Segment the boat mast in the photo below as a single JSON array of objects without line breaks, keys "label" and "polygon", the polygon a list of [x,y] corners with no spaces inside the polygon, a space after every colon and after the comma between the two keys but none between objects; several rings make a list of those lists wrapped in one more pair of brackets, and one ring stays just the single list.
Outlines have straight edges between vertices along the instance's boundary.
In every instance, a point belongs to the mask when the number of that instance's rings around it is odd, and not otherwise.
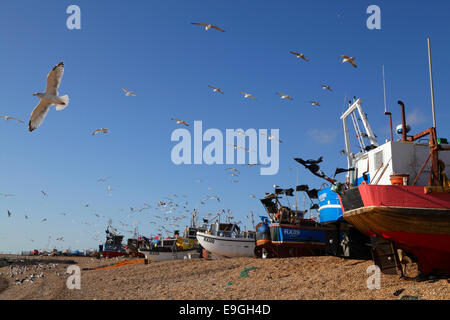
[{"label": "boat mast", "polygon": [[436,132],[436,123],[435,112],[434,93],[433,85],[432,68],[431,53],[431,49],[430,38],[427,38],[428,50],[429,69],[430,83],[431,99],[432,105],[433,125],[434,126]]}]

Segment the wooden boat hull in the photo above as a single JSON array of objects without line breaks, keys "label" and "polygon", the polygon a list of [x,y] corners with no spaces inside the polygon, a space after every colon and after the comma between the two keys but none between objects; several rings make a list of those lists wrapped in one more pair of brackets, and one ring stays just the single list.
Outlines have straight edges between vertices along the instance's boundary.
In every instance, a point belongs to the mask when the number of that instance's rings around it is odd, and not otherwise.
[{"label": "wooden boat hull", "polygon": [[417,258],[421,274],[450,274],[450,193],[438,192],[429,192],[430,190],[423,186],[371,185],[364,184],[340,194],[340,199],[345,219],[366,235],[382,238],[393,242],[398,248],[411,253]]}]

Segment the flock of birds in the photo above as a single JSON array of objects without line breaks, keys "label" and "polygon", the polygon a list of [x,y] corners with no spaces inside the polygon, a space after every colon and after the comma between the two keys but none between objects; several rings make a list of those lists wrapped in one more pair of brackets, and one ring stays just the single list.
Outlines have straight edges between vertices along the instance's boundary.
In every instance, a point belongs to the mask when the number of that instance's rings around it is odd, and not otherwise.
[{"label": "flock of birds", "polygon": [[[43,122],[51,107],[54,106],[57,111],[62,111],[69,105],[69,99],[68,95],[60,96],[58,91],[64,74],[64,62],[60,62],[51,70],[47,76],[46,88],[44,92],[32,94],[40,99],[38,104],[32,111],[28,124],[28,129],[31,132],[38,128]],[[153,213],[154,220],[149,222],[152,224],[161,224],[157,231],[161,233],[169,231],[164,226],[169,226],[177,228],[182,227],[180,222],[188,217],[187,214],[197,209],[188,208],[188,201],[179,202],[175,201],[174,197],[178,197],[175,193],[172,198],[168,197],[162,201],[158,201],[157,206],[152,206],[146,203],[138,209],[130,207],[130,214],[145,213],[149,214]],[[226,31],[216,25],[196,22],[191,24],[203,26],[206,31],[213,29],[224,32]],[[347,63],[356,68],[355,57],[341,55],[342,63]],[[295,51],[290,51],[291,54],[306,62],[311,62],[303,53]],[[220,197],[208,195],[199,202],[203,205],[210,200],[215,200],[220,203]],[[234,178],[238,178],[241,172],[235,168],[227,168],[228,173]],[[93,131],[91,135],[105,134],[109,132],[109,128],[100,128]],[[12,120],[21,123],[25,122],[13,116],[4,115],[0,115],[6,121]],[[176,118],[170,118],[179,125],[189,126],[188,122],[184,120]],[[290,95],[279,92],[275,92],[282,99],[295,100]],[[249,98],[255,100],[257,98],[252,94],[247,92],[241,91],[241,93],[245,99]],[[212,85],[207,85],[215,93],[225,94],[223,90]],[[137,94],[122,87],[125,96],[135,96]],[[256,152],[252,150],[236,145],[228,145],[236,149],[242,149],[248,152]],[[322,89],[331,92],[334,90],[328,85],[323,83]],[[318,101],[313,100],[308,102],[315,106],[321,106]],[[107,190],[107,194],[111,196],[111,187],[108,183]],[[274,139],[281,143],[277,137],[267,135],[270,140]],[[110,177],[96,180],[99,182],[106,182]],[[0,196],[11,197],[15,195],[0,193]],[[222,209],[215,214],[217,215],[227,211]],[[125,227],[130,225],[120,221],[118,222]],[[214,215],[211,211],[206,217],[208,218]],[[240,181],[233,178],[232,183],[237,183]],[[11,211],[7,210],[8,217],[12,216]],[[178,216],[170,215],[176,212],[181,213]],[[64,241],[62,237],[58,237],[57,241]],[[97,218],[100,218],[100,214],[94,213]],[[253,166],[259,164],[247,164],[247,166]],[[43,218],[41,222],[47,221],[47,218]],[[47,197],[46,193],[42,190],[42,194]],[[25,214],[25,220],[30,218]],[[250,194],[251,199],[256,195]],[[90,225],[87,221],[83,224]],[[245,135],[244,131],[239,133]],[[229,217],[231,211],[228,209]],[[88,208],[89,204],[84,205]],[[159,210],[160,214],[154,214],[158,212]],[[94,239],[101,240],[96,237]]]}]

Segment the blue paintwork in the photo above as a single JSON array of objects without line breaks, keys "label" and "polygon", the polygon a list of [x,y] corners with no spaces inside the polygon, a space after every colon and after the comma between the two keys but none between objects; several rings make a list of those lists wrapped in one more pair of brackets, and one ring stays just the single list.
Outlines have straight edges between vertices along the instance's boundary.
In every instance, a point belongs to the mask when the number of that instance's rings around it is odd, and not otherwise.
[{"label": "blue paintwork", "polygon": [[338,194],[332,191],[331,187],[320,190],[318,194],[319,202],[319,209],[326,205],[338,205],[340,208],[326,208],[320,209],[320,223],[328,223],[336,221],[343,221],[343,213],[340,207],[340,203],[339,199]]},{"label": "blue paintwork", "polygon": [[277,236],[273,241],[288,242],[290,243],[295,242],[299,243],[312,242],[325,242],[324,230],[318,230],[302,229],[296,226],[272,224],[268,227],[278,229]]}]

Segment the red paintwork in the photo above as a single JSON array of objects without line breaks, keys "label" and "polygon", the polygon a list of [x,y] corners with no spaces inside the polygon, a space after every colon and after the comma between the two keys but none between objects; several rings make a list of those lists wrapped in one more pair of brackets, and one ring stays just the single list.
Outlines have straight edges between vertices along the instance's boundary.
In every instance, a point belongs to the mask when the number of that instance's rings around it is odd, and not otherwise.
[{"label": "red paintwork", "polygon": [[425,188],[422,186],[403,186],[381,185],[371,185],[363,184],[358,187],[365,207],[373,206],[380,207],[386,206],[397,207],[420,208],[442,208],[450,209],[450,193],[431,193],[425,194]]},{"label": "red paintwork", "polygon": [[[397,247],[413,254],[417,257],[420,271],[424,274],[434,273],[443,274],[450,274],[450,234],[419,233],[411,232],[413,230],[406,230],[398,231],[373,229],[369,227],[369,236],[380,236],[395,243]],[[450,193],[439,193],[435,192],[426,194],[423,186],[403,186],[381,185],[372,185],[362,184],[358,188],[365,207],[395,207],[423,209],[437,209],[435,214],[444,214],[448,216],[448,213],[444,213],[442,209],[450,209]],[[401,223],[396,226],[401,228]]]},{"label": "red paintwork", "polygon": [[433,272],[446,274],[450,274],[450,234],[446,235],[438,234],[419,234],[404,232],[395,232],[391,231],[375,230],[379,234],[383,235],[383,237],[396,243],[397,247],[408,252],[412,252],[418,259],[419,268],[424,275]]},{"label": "red paintwork", "polygon": [[102,254],[104,258],[112,258],[126,255],[127,254],[126,252],[114,251],[103,251]]}]

